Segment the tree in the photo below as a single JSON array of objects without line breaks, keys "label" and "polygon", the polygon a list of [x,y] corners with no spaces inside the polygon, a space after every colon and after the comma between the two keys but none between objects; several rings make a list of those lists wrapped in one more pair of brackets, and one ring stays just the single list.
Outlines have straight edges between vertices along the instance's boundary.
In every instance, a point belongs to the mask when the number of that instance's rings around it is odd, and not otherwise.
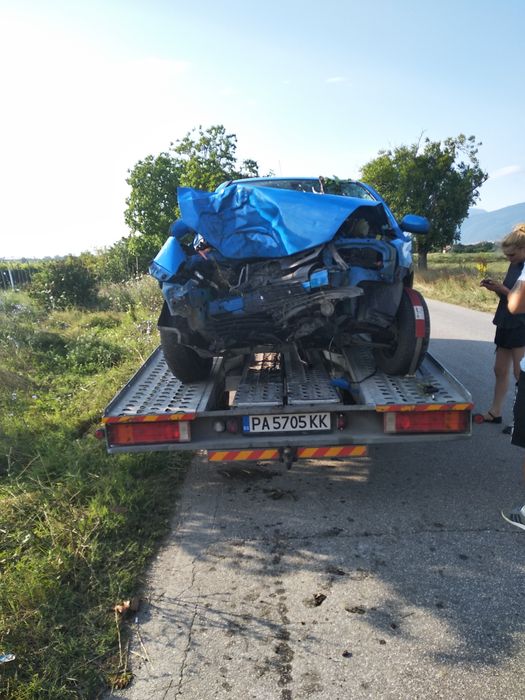
[{"label": "tree", "polygon": [[200,125],[196,139],[194,135],[195,129],[187,134],[184,138],[171,145],[176,158],[182,165],[181,185],[198,189],[209,191],[213,190],[224,181],[258,175],[258,166],[255,160],[244,160],[239,170],[236,159],[237,137],[233,134],[227,134],[223,125],[213,126],[205,133]]},{"label": "tree", "polygon": [[126,182],[132,189],[126,201],[125,220],[132,233],[125,241],[131,256],[135,258],[138,270],[144,270],[166,239],[169,224],[179,215],[177,196],[177,187],[182,186],[211,191],[224,181],[258,175],[258,166],[255,160],[244,160],[239,167],[236,156],[237,140],[235,134],[227,134],[224,126],[216,125],[203,132],[202,126],[189,132],[181,139],[171,144],[169,151],[156,156],[150,155],[137,163],[130,172]]},{"label": "tree", "polygon": [[476,143],[475,137],[461,135],[438,142],[427,139],[408,146],[401,146],[392,150],[380,151],[377,157],[363,166],[362,171],[363,180],[369,183],[381,193],[398,219],[408,212],[428,217],[431,227],[429,234],[417,237],[418,267],[426,270],[428,252],[441,249],[459,240],[459,227],[467,216],[469,209],[478,198],[480,186],[486,181],[487,175],[480,167],[477,155],[480,143]]},{"label": "tree", "polygon": [[131,188],[130,196],[126,199],[125,221],[131,231],[130,237],[125,239],[130,256],[140,262],[142,270],[154,256],[165,240],[170,223],[177,217],[177,187],[179,186],[182,172],[182,164],[169,153],[164,152],[155,157],[151,155],[137,162],[126,181]]}]

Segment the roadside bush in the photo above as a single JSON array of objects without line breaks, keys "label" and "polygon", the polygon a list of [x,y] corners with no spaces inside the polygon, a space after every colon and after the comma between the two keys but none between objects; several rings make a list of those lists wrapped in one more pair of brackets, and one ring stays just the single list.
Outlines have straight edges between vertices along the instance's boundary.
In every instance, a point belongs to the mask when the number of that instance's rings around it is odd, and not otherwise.
[{"label": "roadside bush", "polygon": [[34,275],[29,291],[30,296],[36,300],[47,309],[65,309],[72,306],[83,308],[92,308],[98,301],[98,286],[95,274],[83,259],[73,256],[69,256],[66,258],[47,262],[42,269]]}]

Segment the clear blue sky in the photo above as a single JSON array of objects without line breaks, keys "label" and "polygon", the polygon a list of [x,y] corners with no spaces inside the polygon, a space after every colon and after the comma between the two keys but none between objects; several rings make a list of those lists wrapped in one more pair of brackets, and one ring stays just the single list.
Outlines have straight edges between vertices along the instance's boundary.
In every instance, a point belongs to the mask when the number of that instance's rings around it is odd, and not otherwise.
[{"label": "clear blue sky", "polygon": [[480,140],[479,163],[491,175],[476,206],[492,210],[525,201],[525,126],[524,51],[525,3],[520,0],[442,0],[438,3],[410,0],[296,2],[289,0],[254,3],[244,0],[190,2],[174,0],[0,0],[1,109],[0,114],[0,257],[58,255],[105,247],[128,233],[124,223],[127,172],[140,158],[161,152],[194,127],[221,124],[238,137],[238,156],[257,160],[261,171],[287,175],[332,175],[358,178],[361,166],[383,149],[416,142],[422,134],[434,141],[464,133]]}]

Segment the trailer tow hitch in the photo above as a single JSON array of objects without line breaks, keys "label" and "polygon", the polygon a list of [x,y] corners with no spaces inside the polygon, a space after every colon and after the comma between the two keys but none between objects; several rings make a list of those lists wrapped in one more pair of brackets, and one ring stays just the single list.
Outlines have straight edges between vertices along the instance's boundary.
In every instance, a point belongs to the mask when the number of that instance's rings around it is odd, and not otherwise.
[{"label": "trailer tow hitch", "polygon": [[290,469],[292,465],[297,459],[297,452],[296,448],[288,447],[283,448],[279,448],[279,461],[285,463],[287,469]]}]

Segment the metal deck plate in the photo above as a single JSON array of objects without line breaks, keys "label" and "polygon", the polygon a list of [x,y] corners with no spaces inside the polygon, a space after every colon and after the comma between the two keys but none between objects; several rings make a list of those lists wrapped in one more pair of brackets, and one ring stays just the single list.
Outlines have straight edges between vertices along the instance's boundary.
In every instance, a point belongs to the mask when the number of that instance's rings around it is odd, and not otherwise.
[{"label": "metal deck plate", "polygon": [[284,363],[286,374],[287,405],[302,405],[318,403],[323,404],[340,403],[341,399],[337,391],[330,381],[330,377],[323,364],[319,354],[314,366],[303,363],[296,351],[292,349],[283,353]]},{"label": "metal deck plate", "polygon": [[232,406],[238,408],[245,408],[283,405],[283,380],[279,353],[259,353],[251,355],[245,366]]},{"label": "metal deck plate", "polygon": [[237,408],[283,406],[286,398],[286,404],[292,406],[302,406],[316,404],[329,404],[340,403],[341,400],[337,391],[330,383],[330,378],[320,358],[312,365],[303,363],[296,351],[292,348],[281,353],[260,353],[252,355],[245,368],[232,405]]},{"label": "metal deck plate", "polygon": [[431,356],[427,355],[415,375],[401,377],[388,375],[376,369],[372,354],[368,349],[361,347],[356,347],[345,350],[345,354],[354,385],[364,404],[369,405],[395,405],[461,403],[465,401],[465,393],[459,390],[456,380],[443,369]]},{"label": "metal deck plate", "polygon": [[[162,351],[158,348],[146,363],[126,386],[109,405],[106,411],[106,416],[131,416],[167,414],[181,412],[194,413],[198,408],[206,405],[206,400],[213,387],[213,379],[195,384],[184,384],[175,378],[167,366]],[[212,375],[218,368],[216,359]]]}]

